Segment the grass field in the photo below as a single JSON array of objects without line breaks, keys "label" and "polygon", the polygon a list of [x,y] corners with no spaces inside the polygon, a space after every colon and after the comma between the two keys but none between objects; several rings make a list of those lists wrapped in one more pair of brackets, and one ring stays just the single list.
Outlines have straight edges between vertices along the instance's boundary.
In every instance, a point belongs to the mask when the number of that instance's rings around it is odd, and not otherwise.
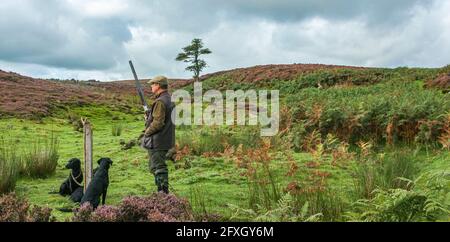
[{"label": "grass field", "polygon": [[[231,217],[235,220],[247,220],[244,215],[234,217],[233,205],[243,208],[250,208],[248,179],[245,175],[246,169],[238,169],[234,162],[226,157],[211,157],[191,156],[190,158],[181,160],[179,166],[169,161],[171,191],[180,196],[188,198],[195,210],[199,213],[205,212],[219,214],[226,219]],[[114,121],[104,119],[100,117],[91,117],[94,133],[94,160],[104,157],[110,157],[114,162],[110,172],[111,181],[108,193],[107,204],[118,204],[126,195],[148,195],[155,191],[153,177],[148,170],[148,156],[145,150],[136,146],[128,150],[121,150],[120,140],[128,141],[138,136],[142,130],[142,122],[137,120],[139,116],[124,115],[123,119]],[[73,203],[66,198],[48,192],[58,190],[60,184],[68,175],[69,171],[63,168],[65,164],[71,157],[78,157],[82,159],[83,151],[83,134],[73,130],[72,126],[67,124],[67,120],[58,118],[48,118],[40,122],[13,119],[0,121],[0,129],[5,137],[17,140],[17,146],[19,150],[28,145],[34,138],[47,136],[52,133],[60,139],[59,152],[60,156],[55,174],[47,179],[19,178],[16,187],[16,194],[28,198],[31,204],[46,206],[51,208],[74,207]],[[330,173],[327,184],[339,196],[343,207],[350,209],[358,197],[354,194],[353,161],[349,161],[345,166],[340,167],[331,164],[331,158],[327,156],[321,158],[319,167],[309,164],[316,159],[312,153],[293,153],[290,159],[295,161],[301,171],[298,180],[308,172],[317,171]],[[427,152],[423,149],[417,155],[421,172],[444,171],[450,172],[450,157],[447,152],[435,150]],[[273,151],[271,165],[276,178],[276,182],[282,191],[295,177],[285,176],[291,164],[284,152]],[[115,122],[122,124],[124,128],[121,136],[116,137],[111,135],[111,129]],[[72,213],[64,213],[54,210],[53,214],[59,222],[71,217]],[[188,131],[182,129],[177,131],[177,137],[181,137]],[[79,109],[79,114],[85,113],[87,109]]]},{"label": "grass field", "polygon": [[[177,127],[177,142],[180,155],[175,162],[169,162],[170,190],[178,196],[187,198],[197,215],[218,214],[219,220],[248,221],[450,221],[450,154],[447,146],[450,135],[450,104],[447,93],[423,88],[424,80],[435,76],[438,70],[412,69],[378,70],[325,72],[302,75],[296,81],[264,81],[258,88],[276,88],[282,91],[281,135],[261,140],[257,127]],[[77,206],[64,197],[48,193],[57,189],[70,172],[63,167],[70,158],[77,157],[83,160],[83,135],[77,122],[80,117],[87,117],[93,125],[94,161],[102,157],[110,157],[114,163],[111,168],[107,204],[118,205],[124,197],[131,195],[143,196],[152,194],[156,189],[153,178],[149,171],[147,151],[137,146],[124,151],[121,145],[135,139],[142,133],[144,122],[138,111],[123,112],[101,104],[81,107],[73,107],[37,121],[11,118],[0,119],[0,136],[18,153],[29,150],[37,140],[46,140],[53,136],[58,139],[58,162],[55,173],[44,179],[33,178],[20,174],[14,190],[20,196],[28,199],[31,204],[51,207],[58,222],[68,220],[74,214],[58,212],[56,208],[68,208]],[[204,87],[226,86],[227,76],[204,80]],[[235,83],[233,87],[246,89],[246,84]],[[318,83],[330,86],[322,90],[317,87]]]},{"label": "grass field", "polygon": [[[70,158],[77,157],[83,160],[83,134],[73,130],[72,126],[67,124],[67,120],[55,118],[43,119],[43,123],[13,119],[0,121],[0,129],[5,138],[10,138],[18,141],[17,145],[19,150],[38,136],[43,137],[48,136],[53,132],[60,140],[59,151],[60,157],[55,175],[47,179],[19,178],[16,187],[16,193],[29,199],[32,204],[44,205],[54,208],[70,207],[74,205],[67,198],[48,193],[59,189],[61,182],[68,177],[69,171],[63,168]],[[124,128],[121,136],[116,137],[111,135],[112,121],[99,118],[92,118],[94,134],[94,161],[102,157],[110,157],[114,162],[110,171],[111,183],[108,192],[107,204],[118,204],[126,195],[148,195],[156,190],[153,179],[148,169],[148,156],[147,151],[137,146],[125,151],[121,149],[120,140],[128,141],[137,137],[143,129],[143,121],[134,121],[138,117],[125,116],[123,120],[115,121],[123,124]],[[246,188],[244,181],[232,166],[221,159],[208,160],[200,158],[192,160],[190,169],[180,169],[176,170],[173,163],[169,162],[171,188],[173,192],[187,198],[193,194],[205,193],[204,197],[211,200],[209,209],[215,212],[225,212],[227,202],[241,204]],[[54,215],[60,220],[71,216],[71,213],[61,213],[54,210]],[[177,136],[183,135],[183,131],[178,131]]]}]

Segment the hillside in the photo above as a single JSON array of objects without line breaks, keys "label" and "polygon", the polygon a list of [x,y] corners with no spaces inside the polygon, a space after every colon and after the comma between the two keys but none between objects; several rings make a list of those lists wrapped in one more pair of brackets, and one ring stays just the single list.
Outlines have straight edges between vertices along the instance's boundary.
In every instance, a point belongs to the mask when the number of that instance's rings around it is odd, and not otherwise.
[{"label": "hillside", "polygon": [[202,76],[201,80],[223,76],[226,76],[230,79],[237,83],[257,83],[262,81],[275,80],[292,80],[298,77],[298,76],[322,70],[352,69],[357,70],[367,69],[368,68],[360,67],[334,65],[312,64],[281,64],[277,65],[260,65],[252,67],[244,68],[240,68],[213,73]]},{"label": "hillside", "polygon": [[[10,72],[0,71],[0,116],[13,116],[31,118],[48,116],[55,110],[59,108],[65,108],[72,105],[79,106],[93,103],[98,104],[115,103],[119,105],[131,105],[123,100],[130,100],[130,96],[136,95],[134,80],[127,80],[111,82],[96,82],[88,81],[77,82],[37,79]],[[326,69],[362,69],[358,67],[353,67],[307,64],[294,64],[292,65],[269,65],[235,69],[208,74],[201,77],[201,81],[217,78],[221,78],[225,77],[235,83],[243,83],[252,84],[262,81],[278,79],[281,80],[290,80],[294,79],[300,75]],[[192,83],[192,79],[171,79],[170,89],[177,89]],[[150,88],[146,81],[141,81],[143,88],[149,90]],[[134,102],[133,104],[137,104],[138,100],[131,98]],[[145,94],[150,97],[148,91]]]},{"label": "hillside", "polygon": [[[5,72],[0,70],[0,117],[5,116],[13,116],[27,118],[36,118],[48,116],[59,109],[66,109],[72,106],[81,106],[89,104],[115,104],[119,106],[128,106],[126,102],[122,102],[124,97],[135,93],[134,81],[125,81],[104,83],[96,82],[80,82],[60,81],[37,79],[10,72]],[[142,85],[147,88],[146,84],[142,81]]]},{"label": "hillside", "polygon": [[[437,69],[419,69],[399,68],[395,69],[355,67],[349,66],[310,64],[287,64],[283,65],[263,65],[245,68],[240,68],[212,73],[201,76],[204,89],[249,89],[260,88],[280,90],[281,96],[283,97],[297,93],[301,89],[312,87],[326,88],[333,86],[348,86],[371,85],[390,80],[410,80],[422,81],[425,87],[432,88],[439,88],[445,91],[449,89],[450,82],[447,68]],[[64,81],[37,79],[10,72],[0,71],[0,117],[12,116],[28,118],[39,118],[50,116],[59,110],[92,104],[106,104],[114,106],[123,111],[128,111],[135,108],[140,108],[140,102],[137,95],[134,80],[128,80],[109,82],[83,81]],[[170,79],[170,89],[174,90],[179,88],[192,89],[192,79]],[[144,80],[140,82],[144,88],[147,98],[151,98],[150,87]]]},{"label": "hillside", "polygon": [[50,81],[41,79],[36,79],[9,72],[0,71],[0,115],[11,115],[23,117],[45,116],[50,114],[53,108],[72,104],[80,105],[93,102],[98,103],[106,102],[109,98],[98,89],[88,87],[74,84]]}]

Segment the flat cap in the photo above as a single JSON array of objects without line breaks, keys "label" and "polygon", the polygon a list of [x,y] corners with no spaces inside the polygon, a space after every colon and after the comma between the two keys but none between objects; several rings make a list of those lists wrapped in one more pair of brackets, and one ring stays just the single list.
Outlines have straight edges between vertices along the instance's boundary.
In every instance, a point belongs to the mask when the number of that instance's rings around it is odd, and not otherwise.
[{"label": "flat cap", "polygon": [[156,77],[155,77],[148,82],[148,84],[155,84],[164,85],[168,86],[168,79],[164,76],[158,76]]}]

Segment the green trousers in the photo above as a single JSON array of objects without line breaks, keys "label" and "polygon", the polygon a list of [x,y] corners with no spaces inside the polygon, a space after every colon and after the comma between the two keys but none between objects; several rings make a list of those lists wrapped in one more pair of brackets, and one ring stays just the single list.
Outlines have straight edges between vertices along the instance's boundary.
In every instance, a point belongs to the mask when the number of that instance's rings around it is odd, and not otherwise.
[{"label": "green trousers", "polygon": [[155,181],[155,185],[157,186],[158,192],[162,191],[166,193],[170,192],[169,191],[169,185],[168,170],[166,162],[166,155],[168,151],[166,150],[149,150],[149,166],[150,172],[154,175]]}]

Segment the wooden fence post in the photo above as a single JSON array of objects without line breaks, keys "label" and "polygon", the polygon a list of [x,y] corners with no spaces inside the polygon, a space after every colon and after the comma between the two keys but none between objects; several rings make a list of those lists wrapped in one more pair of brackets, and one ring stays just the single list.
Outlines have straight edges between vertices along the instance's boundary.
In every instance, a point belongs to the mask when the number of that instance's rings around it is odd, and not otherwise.
[{"label": "wooden fence post", "polygon": [[93,134],[91,125],[87,119],[82,119],[84,134],[84,158],[85,164],[84,169],[85,167],[84,186],[84,193],[92,179],[93,174]]}]

